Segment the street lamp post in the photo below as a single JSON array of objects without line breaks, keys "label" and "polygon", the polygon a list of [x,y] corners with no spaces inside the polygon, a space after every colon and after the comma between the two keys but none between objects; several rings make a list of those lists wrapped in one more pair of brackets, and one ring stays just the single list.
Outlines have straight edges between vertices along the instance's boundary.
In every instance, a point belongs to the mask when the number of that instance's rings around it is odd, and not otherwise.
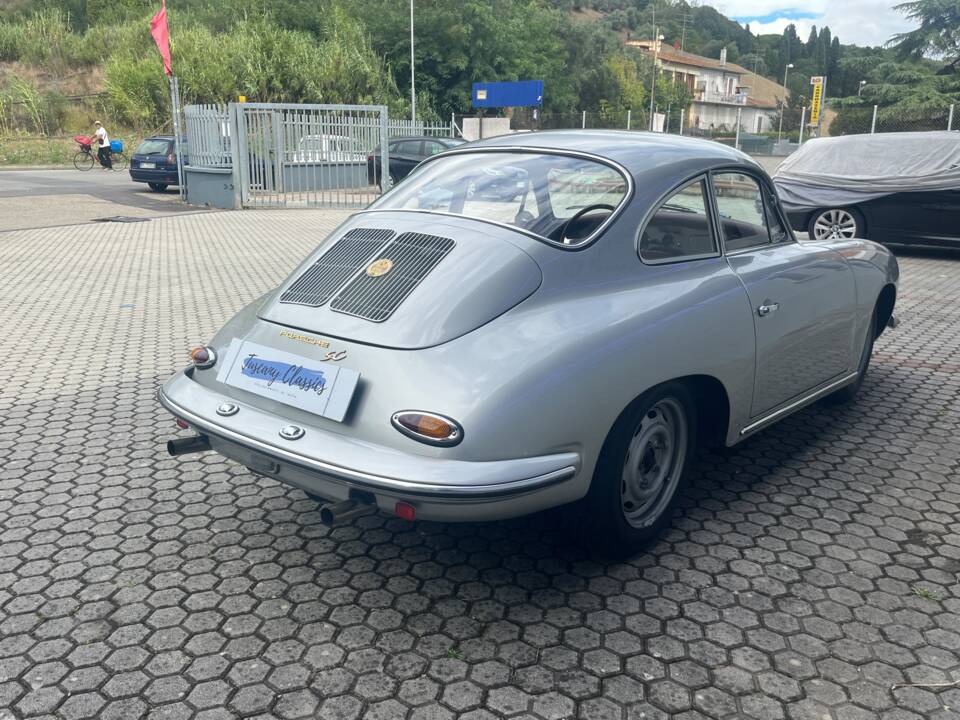
[{"label": "street lamp post", "polygon": [[649,127],[652,132],[654,129],[655,88],[657,76],[657,66],[660,41],[664,40],[664,35],[659,35],[655,28],[654,39],[654,55],[652,75],[651,88],[650,111],[650,120]]},{"label": "street lamp post", "polygon": [[784,97],[781,101],[781,109],[778,132],[778,143],[781,141],[782,135],[783,115],[784,116],[787,88],[787,80],[789,69],[791,69],[795,66],[791,63],[788,63],[785,68],[784,79]]},{"label": "street lamp post", "polygon": [[411,72],[411,123],[415,122],[416,118],[416,103],[415,80],[414,38],[414,0],[410,0],[410,50]]},{"label": "street lamp post", "polygon": [[859,80],[858,93],[858,97],[861,96],[862,91],[863,87],[867,84],[867,80],[861,80],[860,82]]}]

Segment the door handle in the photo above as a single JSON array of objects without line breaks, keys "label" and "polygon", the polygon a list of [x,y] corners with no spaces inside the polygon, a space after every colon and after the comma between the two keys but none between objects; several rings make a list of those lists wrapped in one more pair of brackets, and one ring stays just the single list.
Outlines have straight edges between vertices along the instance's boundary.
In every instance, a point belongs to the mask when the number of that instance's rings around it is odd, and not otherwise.
[{"label": "door handle", "polygon": [[763,304],[758,307],[758,314],[762,317],[767,315],[779,309],[779,303],[774,303],[768,302]]}]

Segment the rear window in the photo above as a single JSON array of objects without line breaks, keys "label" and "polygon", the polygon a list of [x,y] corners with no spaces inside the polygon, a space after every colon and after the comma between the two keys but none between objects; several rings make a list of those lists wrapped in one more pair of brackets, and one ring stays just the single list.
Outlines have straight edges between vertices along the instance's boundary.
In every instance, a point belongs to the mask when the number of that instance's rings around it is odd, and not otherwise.
[{"label": "rear window", "polygon": [[625,200],[628,188],[627,180],[618,169],[597,160],[551,153],[479,151],[440,157],[422,166],[373,205],[372,209],[383,210],[400,209],[450,213],[514,226],[547,240],[565,245],[578,245],[589,241]]},{"label": "rear window", "polygon": [[172,152],[172,144],[169,140],[153,139],[149,139],[142,142],[138,147],[135,154],[148,155],[165,155]]}]

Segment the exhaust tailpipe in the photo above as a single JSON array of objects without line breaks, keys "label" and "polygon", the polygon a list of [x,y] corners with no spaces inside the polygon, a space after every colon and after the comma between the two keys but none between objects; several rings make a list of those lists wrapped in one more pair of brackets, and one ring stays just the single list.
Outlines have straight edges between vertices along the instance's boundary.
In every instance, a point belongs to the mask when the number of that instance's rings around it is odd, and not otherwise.
[{"label": "exhaust tailpipe", "polygon": [[328,525],[331,525],[348,520],[374,513],[378,510],[375,504],[366,502],[358,502],[351,499],[335,503],[329,503],[321,506],[320,511],[321,521]]},{"label": "exhaust tailpipe", "polygon": [[172,456],[176,456],[199,452],[207,451],[211,449],[207,436],[201,435],[197,435],[189,438],[179,438],[167,441],[167,452]]}]

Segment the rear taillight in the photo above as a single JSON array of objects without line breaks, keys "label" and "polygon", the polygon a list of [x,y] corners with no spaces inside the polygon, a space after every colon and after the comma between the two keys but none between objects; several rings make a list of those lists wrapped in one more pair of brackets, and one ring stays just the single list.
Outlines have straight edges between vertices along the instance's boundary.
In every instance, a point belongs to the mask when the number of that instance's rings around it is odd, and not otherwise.
[{"label": "rear taillight", "polygon": [[212,347],[208,346],[199,346],[191,350],[190,355],[191,360],[196,368],[201,369],[206,369],[212,367],[216,362],[217,358],[216,353]]},{"label": "rear taillight", "polygon": [[450,446],[458,444],[462,440],[463,432],[459,424],[450,418],[433,413],[418,411],[401,411],[393,415],[391,419],[392,424],[397,430],[411,438],[427,444],[442,446]]},{"label": "rear taillight", "polygon": [[371,162],[374,160],[374,156],[371,154],[369,155],[367,155],[367,162]]},{"label": "rear taillight", "polygon": [[167,155],[167,163],[170,164],[174,164],[176,160],[174,152]]}]

